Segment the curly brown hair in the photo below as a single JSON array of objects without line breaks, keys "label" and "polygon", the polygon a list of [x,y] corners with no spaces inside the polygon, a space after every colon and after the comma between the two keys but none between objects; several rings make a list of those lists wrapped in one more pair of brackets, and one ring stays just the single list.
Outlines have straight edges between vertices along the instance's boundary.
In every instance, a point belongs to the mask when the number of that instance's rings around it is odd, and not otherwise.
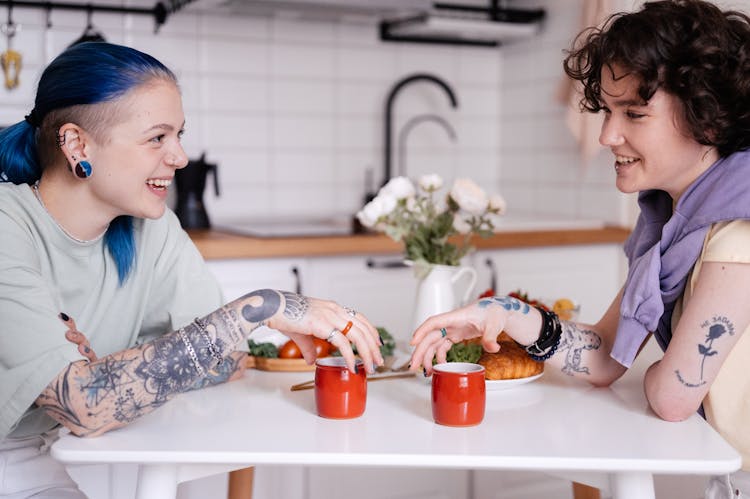
[{"label": "curly brown hair", "polygon": [[640,79],[639,95],[646,103],[659,88],[681,100],[687,130],[698,143],[715,146],[721,157],[750,147],[750,17],[738,11],[723,11],[710,2],[698,0],[665,0],[645,3],[639,12],[614,14],[607,19],[601,28],[588,28],[578,35],[564,61],[564,69],[568,76],[583,84],[583,97],[580,102],[581,111],[598,112],[604,107],[601,98],[601,69],[617,63]]}]

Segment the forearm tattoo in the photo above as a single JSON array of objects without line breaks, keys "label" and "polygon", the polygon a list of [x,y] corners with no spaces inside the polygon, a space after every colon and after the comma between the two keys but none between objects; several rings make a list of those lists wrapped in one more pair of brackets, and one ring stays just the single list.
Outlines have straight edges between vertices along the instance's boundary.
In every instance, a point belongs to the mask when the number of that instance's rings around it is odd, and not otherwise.
[{"label": "forearm tattoo", "polygon": [[284,300],[284,306],[283,313],[286,318],[292,321],[299,321],[305,316],[310,306],[308,298],[300,294],[283,291],[284,292],[268,289],[262,289],[250,293],[243,297],[244,303],[241,309],[242,317],[248,322],[255,324],[262,324],[276,314],[280,310],[282,297]]},{"label": "forearm tattoo", "polygon": [[[50,416],[69,427],[78,435],[89,435],[104,429],[116,428],[130,422],[162,405],[175,394],[188,390],[201,376],[184,343],[177,332],[171,332],[143,345],[88,363],[77,362],[71,364],[45,389],[37,400],[37,404],[45,408]],[[213,369],[217,362],[210,353],[207,342],[196,326],[192,324],[183,330],[194,349],[198,362],[207,371]]]},{"label": "forearm tattoo", "polygon": [[[565,352],[565,359],[561,371],[572,376],[578,374],[590,374],[589,368],[583,364],[583,350],[598,350],[601,346],[601,338],[592,330],[580,328],[575,322],[561,321],[563,333],[555,355]],[[509,311],[517,311],[523,314],[528,314],[531,308],[529,304],[513,297],[503,296],[505,297],[490,297],[479,300],[478,305],[481,309],[491,306],[500,306]]]},{"label": "forearm tattoo", "polygon": [[215,369],[209,371],[207,375],[197,380],[190,389],[199,389],[207,386],[211,386],[227,382],[241,367],[240,362],[244,361],[244,355],[240,357],[236,357],[230,354],[225,358],[221,364],[217,365]]},{"label": "forearm tattoo", "polygon": [[301,320],[305,315],[309,308],[309,301],[306,297],[296,293],[286,292],[282,292],[285,300],[284,316],[290,320],[295,322]]},{"label": "forearm tattoo", "polygon": [[704,370],[707,359],[720,353],[714,348],[714,342],[725,334],[732,336],[735,334],[735,326],[726,316],[715,316],[705,321],[699,326],[703,329],[707,330],[704,342],[697,344],[697,351],[698,355],[696,361],[699,361],[699,379],[696,381],[688,381],[687,377],[680,372],[680,370],[675,370],[675,374],[679,382],[686,387],[695,388],[706,384],[704,377]]},{"label": "forearm tattoo", "polygon": [[500,306],[509,311],[519,311],[523,314],[527,314],[530,310],[530,305],[522,300],[507,296],[501,297],[490,297],[479,300],[478,306],[483,309],[493,305]]},{"label": "forearm tattoo", "polygon": [[297,294],[264,289],[250,293],[201,319],[202,328],[195,321],[176,332],[168,333],[151,342],[111,355],[90,363],[76,362],[71,364],[47,386],[37,400],[38,405],[45,408],[49,415],[79,435],[91,435],[122,426],[162,405],[174,395],[200,386],[225,381],[238,369],[238,360],[230,356],[245,340],[252,330],[276,314],[284,301],[284,316],[290,320],[301,320],[309,308],[308,298]]},{"label": "forearm tattoo", "polygon": [[243,305],[241,310],[242,316],[247,322],[254,323],[261,323],[276,314],[280,307],[281,303],[281,295],[278,291],[270,289],[262,289],[247,294],[244,298],[248,301]]},{"label": "forearm tattoo", "polygon": [[[79,435],[89,435],[124,425],[162,405],[174,395],[191,389],[198,385],[213,384],[228,379],[237,368],[237,360],[228,356],[246,336],[235,311],[225,307],[205,317],[202,322],[205,326],[204,331],[194,322],[176,332],[168,333],[152,341],[89,363],[78,362],[70,364],[42,393],[36,403],[45,408],[49,415]],[[217,351],[222,362],[218,366]]]},{"label": "forearm tattoo", "polygon": [[593,330],[580,328],[578,324],[568,321],[561,321],[563,332],[557,351],[559,353],[565,351],[565,359],[561,371],[571,376],[578,374],[590,374],[590,369],[583,364],[583,358],[582,354],[584,350],[598,350],[601,346],[601,338]]}]

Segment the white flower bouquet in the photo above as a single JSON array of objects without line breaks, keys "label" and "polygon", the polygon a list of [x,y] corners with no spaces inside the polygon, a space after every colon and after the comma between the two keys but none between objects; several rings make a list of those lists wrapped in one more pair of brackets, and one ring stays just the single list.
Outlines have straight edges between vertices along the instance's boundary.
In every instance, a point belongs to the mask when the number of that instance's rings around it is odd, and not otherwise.
[{"label": "white flower bouquet", "polygon": [[474,249],[471,245],[471,238],[474,234],[486,237],[493,233],[497,217],[505,213],[507,204],[499,194],[490,196],[472,180],[464,178],[457,179],[443,202],[439,202],[437,194],[444,184],[442,178],[435,174],[421,176],[416,187],[407,177],[395,177],[382,187],[375,198],[361,209],[357,216],[363,226],[384,232],[395,241],[403,241],[405,249],[405,258],[414,262],[416,266],[428,264],[459,265],[462,258]]}]

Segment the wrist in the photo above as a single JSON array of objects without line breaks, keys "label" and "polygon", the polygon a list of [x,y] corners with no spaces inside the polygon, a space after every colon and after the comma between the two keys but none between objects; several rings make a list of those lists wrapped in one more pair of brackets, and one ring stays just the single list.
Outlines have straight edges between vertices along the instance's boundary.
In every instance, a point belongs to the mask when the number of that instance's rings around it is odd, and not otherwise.
[{"label": "wrist", "polygon": [[556,313],[538,307],[534,307],[540,313],[542,321],[538,337],[533,343],[526,345],[521,345],[533,360],[543,361],[554,355],[561,340],[562,332],[562,326]]},{"label": "wrist", "polygon": [[503,330],[517,343],[522,346],[531,344],[539,338],[540,328],[544,325],[543,317],[534,313],[535,308],[523,301],[512,296],[504,297],[511,302],[511,307],[503,307],[506,314]]}]

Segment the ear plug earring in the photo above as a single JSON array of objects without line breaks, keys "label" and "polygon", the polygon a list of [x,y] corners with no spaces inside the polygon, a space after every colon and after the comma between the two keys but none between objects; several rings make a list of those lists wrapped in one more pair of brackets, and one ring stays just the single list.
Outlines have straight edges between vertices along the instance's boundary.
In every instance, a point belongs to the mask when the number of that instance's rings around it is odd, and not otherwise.
[{"label": "ear plug earring", "polygon": [[75,164],[74,170],[75,174],[78,178],[85,179],[92,175],[92,168],[91,164],[87,161],[82,160]]}]

